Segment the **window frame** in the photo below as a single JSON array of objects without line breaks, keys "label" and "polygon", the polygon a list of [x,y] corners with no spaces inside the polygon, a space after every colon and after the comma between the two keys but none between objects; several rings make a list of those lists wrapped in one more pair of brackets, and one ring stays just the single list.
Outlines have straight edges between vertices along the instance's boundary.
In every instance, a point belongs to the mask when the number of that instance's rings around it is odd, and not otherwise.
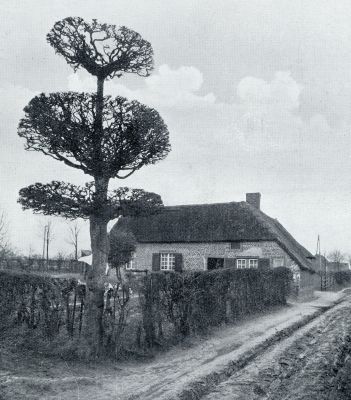
[{"label": "window frame", "polygon": [[133,265],[134,263],[132,258],[131,260],[125,263],[125,269],[128,270],[132,270],[134,269],[134,265]]},{"label": "window frame", "polygon": [[[258,259],[250,259],[248,260],[249,262],[249,267],[247,268],[252,269],[258,269]],[[254,265],[253,266],[251,265],[252,261]]]},{"label": "window frame", "polygon": [[[247,259],[245,258],[238,258],[236,261],[237,270],[238,269],[244,269],[248,268],[246,266]],[[245,265],[242,265],[243,264]]]},{"label": "window frame", "polygon": [[130,259],[129,261],[125,263],[125,269],[128,270],[133,270],[134,268],[135,253],[134,251],[130,253]]},{"label": "window frame", "polygon": [[176,256],[176,253],[172,252],[161,252],[160,255],[160,271],[174,271],[175,269],[175,265],[176,259],[175,261]]},{"label": "window frame", "polygon": [[[258,269],[258,258],[237,258],[236,261],[236,268],[239,269]],[[252,265],[252,263],[254,264],[256,265]]]},{"label": "window frame", "polygon": [[[285,265],[285,258],[284,256],[281,256],[277,257],[273,257],[272,260],[272,268],[284,267]],[[282,262],[282,264],[280,265],[275,265],[275,260],[278,261],[276,260],[281,260]]]}]

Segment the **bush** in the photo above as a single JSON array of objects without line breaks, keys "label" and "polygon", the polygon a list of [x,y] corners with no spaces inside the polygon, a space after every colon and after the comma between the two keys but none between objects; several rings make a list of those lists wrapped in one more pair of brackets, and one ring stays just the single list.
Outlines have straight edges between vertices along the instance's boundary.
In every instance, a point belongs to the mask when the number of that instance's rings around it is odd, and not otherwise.
[{"label": "bush", "polygon": [[0,289],[1,293],[0,302],[0,313],[6,315],[8,323],[13,324],[25,324],[28,328],[40,330],[46,336],[50,338],[56,335],[64,326],[69,335],[73,336],[75,328],[81,329],[82,317],[82,311],[78,313],[78,301],[80,305],[84,304],[85,289],[84,285],[80,285],[76,280],[70,279],[56,279],[46,276],[16,272],[0,271]]},{"label": "bush", "polygon": [[[103,354],[113,358],[120,358],[131,353],[141,356],[148,355],[155,345],[176,342],[192,334],[205,333],[208,328],[233,321],[244,315],[264,310],[271,306],[285,304],[292,277],[290,271],[284,267],[271,270],[247,270],[225,269],[212,271],[174,272],[156,272],[148,274],[134,283],[139,293],[139,299],[130,296],[130,283],[119,282],[113,287],[108,288],[105,293],[103,321]],[[0,322],[3,330],[11,329],[23,346],[36,348],[44,354],[60,355],[66,358],[89,358],[89,347],[81,334],[84,330],[84,316],[85,286],[72,279],[59,279],[46,276],[16,272],[0,271]]]},{"label": "bush", "polygon": [[[23,335],[23,344],[29,346],[30,342],[37,343],[36,337],[41,339],[41,350],[46,351],[51,348],[52,354],[71,355],[89,355],[89,350],[86,346],[82,333],[84,329],[85,294],[86,290],[85,286],[74,279],[60,279],[47,276],[10,271],[0,271],[0,312],[1,330],[11,330]],[[128,315],[129,288],[119,283],[105,291],[105,297],[103,321],[104,331],[103,343],[108,352],[119,358],[123,345],[122,336],[124,332]],[[75,345],[79,342],[80,346]]]},{"label": "bush", "polygon": [[335,283],[339,285],[351,284],[351,271],[338,271],[340,272],[335,272],[334,275]]},{"label": "bush", "polygon": [[232,321],[244,315],[263,310],[275,305],[281,305],[286,304],[286,299],[289,293],[292,275],[289,269],[283,268],[264,270],[247,269],[243,270],[231,269],[223,269],[212,271],[200,271],[177,273],[154,272],[144,277],[139,288],[139,292],[146,346],[152,346],[154,342],[163,336],[162,325],[168,322],[173,326],[173,334],[178,334],[184,337],[194,333],[206,332],[207,328],[211,326],[217,326],[225,322]]}]

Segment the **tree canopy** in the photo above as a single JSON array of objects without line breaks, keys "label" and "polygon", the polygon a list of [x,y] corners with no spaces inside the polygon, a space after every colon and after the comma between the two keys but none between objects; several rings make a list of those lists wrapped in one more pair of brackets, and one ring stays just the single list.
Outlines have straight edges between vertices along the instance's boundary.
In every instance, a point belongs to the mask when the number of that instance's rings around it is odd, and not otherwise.
[{"label": "tree canopy", "polygon": [[108,221],[122,215],[126,216],[146,214],[157,212],[163,205],[162,201],[160,196],[154,193],[147,192],[141,189],[132,189],[124,187],[109,191],[105,200],[101,203],[100,198],[96,195],[96,191],[94,182],[87,183],[83,186],[78,186],[68,183],[57,181],[53,181],[47,184],[36,183],[20,190],[20,196],[19,201],[23,209],[31,209],[36,213],[42,213],[45,215],[52,215],[61,216],[69,219],[82,218],[86,219],[92,216],[99,216]]},{"label": "tree canopy", "polygon": [[105,79],[107,78],[120,77],[124,73],[135,73],[141,76],[148,76],[153,68],[153,51],[150,43],[142,38],[140,34],[123,26],[118,28],[114,25],[98,23],[95,18],[92,23],[88,23],[79,17],[69,17],[57,22],[47,36],[47,40],[54,49],[66,59],[67,63],[76,70],[81,67],[87,70],[91,74]]},{"label": "tree canopy", "polygon": [[69,166],[80,169],[85,173],[94,176],[116,177],[122,179],[128,176],[145,165],[154,163],[164,158],[170,150],[168,128],[157,111],[142,104],[137,101],[129,101],[122,97],[115,97],[105,96],[103,100],[102,125],[102,131],[98,136],[95,127],[95,112],[96,94],[64,92],[63,93],[41,94],[33,98],[24,110],[25,115],[19,124],[18,134],[26,140],[26,149],[41,152],[63,162]]},{"label": "tree canopy", "polygon": [[93,177],[94,181],[81,186],[54,180],[48,184],[36,183],[20,190],[19,202],[24,209],[31,209],[35,212],[72,218],[89,218],[92,255],[92,265],[87,278],[87,338],[96,354],[102,342],[103,333],[104,279],[108,250],[107,222],[121,215],[128,216],[158,211],[162,206],[161,196],[138,189],[129,189],[124,187],[108,191],[110,178],[125,179],[145,165],[152,164],[164,158],[170,150],[168,128],[157,111],[136,101],[129,101],[122,97],[104,96],[104,81],[116,77],[120,77],[125,73],[134,73],[141,76],[148,76],[153,67],[153,51],[151,45],[137,33],[125,27],[98,23],[95,19],[89,23],[78,17],[68,17],[56,23],[47,36],[47,40],[75,71],[82,67],[97,78],[97,90],[94,94],[67,92],[41,94],[33,98],[24,110],[25,114],[19,124],[18,133],[25,141],[26,150],[38,151],[85,173]]}]

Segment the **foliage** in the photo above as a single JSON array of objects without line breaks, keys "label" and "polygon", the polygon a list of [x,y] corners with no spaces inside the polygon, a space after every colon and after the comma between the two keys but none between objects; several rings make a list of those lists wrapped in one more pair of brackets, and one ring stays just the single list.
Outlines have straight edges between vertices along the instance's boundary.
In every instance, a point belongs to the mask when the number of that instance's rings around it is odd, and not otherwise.
[{"label": "foliage", "polygon": [[25,115],[19,123],[18,135],[26,140],[26,149],[40,152],[94,177],[94,183],[88,183],[83,187],[57,181],[46,184],[37,183],[21,190],[19,201],[23,208],[50,215],[60,215],[67,218],[89,218],[92,255],[92,267],[88,274],[86,338],[98,356],[104,338],[103,307],[104,298],[103,276],[106,266],[108,251],[107,222],[119,216],[157,211],[162,205],[160,196],[142,191],[120,188],[108,193],[109,182],[111,178],[125,179],[145,165],[152,164],[164,158],[170,150],[168,128],[157,111],[135,101],[128,101],[122,97],[112,98],[104,95],[104,80],[120,77],[124,73],[134,73],[147,77],[153,66],[153,53],[151,45],[137,33],[125,27],[117,28],[113,25],[102,24],[94,20],[89,24],[81,18],[69,17],[57,22],[47,36],[47,40],[75,71],[81,67],[96,77],[97,89],[94,94],[68,92],[64,93],[41,94],[33,98],[25,108]]},{"label": "foliage", "polygon": [[26,149],[39,151],[70,166],[81,170],[85,173],[94,176],[105,176],[111,178],[124,178],[123,174],[140,169],[143,165],[152,164],[164,158],[169,151],[168,134],[167,127],[157,111],[136,101],[129,101],[122,97],[112,98],[108,96],[103,97],[102,112],[102,129],[97,138],[96,127],[96,113],[95,106],[97,99],[96,94],[64,92],[62,93],[40,94],[32,99],[24,109],[25,117],[21,119],[18,129],[18,135],[26,140]]},{"label": "foliage", "polygon": [[[157,272],[146,275],[138,283],[139,304],[131,293],[131,281],[118,279],[116,283],[105,287],[103,306],[103,318],[102,354],[118,358],[131,351],[144,351],[165,342],[174,342],[189,335],[207,332],[209,328],[232,322],[250,313],[263,311],[272,306],[285,304],[291,281],[291,272],[285,268],[279,268],[272,270],[243,270],[225,269],[212,271],[174,272],[165,273]],[[86,327],[86,286],[73,279],[59,279],[27,273],[0,271],[0,311],[1,329],[10,329],[14,327],[25,326],[28,332],[39,332],[42,338],[57,343],[63,352],[90,357],[89,346],[84,339]]]},{"label": "foliage", "polygon": [[118,230],[112,230],[109,235],[109,263],[115,268],[130,261],[131,255],[135,249],[136,241],[133,235],[129,232]]},{"label": "foliage", "polygon": [[[170,273],[156,272],[145,276],[139,289],[144,324],[145,338],[146,343],[150,346],[163,331],[161,325],[167,321],[173,325],[175,333],[187,337],[190,333],[205,332],[209,326],[215,326],[253,312],[261,311],[271,306],[285,304],[289,293],[292,280],[292,273],[284,267],[270,270],[248,270],[226,269],[211,271],[199,271],[179,273]],[[159,335],[155,334],[158,329]]]},{"label": "foliage", "polygon": [[351,271],[339,271],[333,273],[335,281],[336,284],[341,285],[350,284],[351,282]]},{"label": "foliage", "polygon": [[[41,333],[43,339],[47,338],[53,340],[64,333],[67,340],[73,340],[76,344],[76,339],[80,338],[85,328],[83,322],[85,314],[86,292],[86,286],[74,279],[59,279],[32,273],[0,271],[0,290],[2,294],[0,298],[0,311],[1,329],[8,329],[14,326],[23,325],[31,331],[35,330]],[[125,328],[129,310],[129,286],[125,283],[120,281],[106,289],[105,295],[103,321],[104,327],[104,343],[106,350],[111,351],[118,357],[123,349],[123,343],[122,336]]]},{"label": "foliage", "polygon": [[39,276],[39,275],[14,272],[0,271],[1,309],[7,319],[11,319],[13,323],[24,323],[28,328],[39,329],[48,337],[54,336],[64,324],[65,321],[67,331],[72,335],[74,328],[75,319],[69,311],[69,302],[70,294],[74,293],[82,298],[85,290],[77,281],[68,279],[58,280],[48,277]]},{"label": "foliage", "polygon": [[61,54],[72,67],[76,70],[81,67],[85,69],[93,75],[107,78],[120,77],[124,72],[131,73],[136,73],[142,76],[148,76],[153,68],[153,51],[150,43],[143,39],[138,33],[123,26],[117,29],[115,25],[99,24],[95,18],[90,24],[78,17],[69,17],[55,23],[54,27],[47,36],[47,40],[57,53]]},{"label": "foliage", "polygon": [[71,219],[78,218],[88,218],[92,215],[102,215],[107,220],[114,219],[121,215],[139,215],[143,213],[150,213],[155,212],[162,207],[162,200],[158,194],[146,192],[140,189],[131,189],[123,187],[108,192],[106,201],[102,204],[98,201],[94,182],[87,183],[83,186],[79,186],[68,183],[57,181],[53,181],[47,184],[36,183],[20,190],[20,197],[18,201],[22,206],[23,209],[31,209],[36,213],[42,213],[46,215],[56,215]]}]

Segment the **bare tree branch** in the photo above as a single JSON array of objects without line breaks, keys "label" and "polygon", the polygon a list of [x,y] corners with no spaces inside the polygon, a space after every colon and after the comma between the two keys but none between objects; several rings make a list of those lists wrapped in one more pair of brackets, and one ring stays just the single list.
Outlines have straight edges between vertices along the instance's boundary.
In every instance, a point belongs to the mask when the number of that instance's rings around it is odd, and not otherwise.
[{"label": "bare tree branch", "polygon": [[81,230],[81,226],[79,225],[77,221],[75,221],[75,222],[69,225],[68,228],[69,232],[69,236],[67,242],[72,245],[73,245],[74,249],[74,259],[77,260],[78,260],[78,253],[79,235]]},{"label": "bare tree branch", "polygon": [[153,68],[153,51],[150,43],[142,38],[138,33],[123,26],[118,28],[114,25],[102,24],[93,19],[91,23],[85,22],[82,18],[76,17],[69,17],[57,22],[47,36],[47,40],[54,49],[65,58],[67,62],[75,70],[81,67],[85,69],[93,75],[107,78],[120,77],[124,73],[135,73],[141,76],[148,76]]}]

